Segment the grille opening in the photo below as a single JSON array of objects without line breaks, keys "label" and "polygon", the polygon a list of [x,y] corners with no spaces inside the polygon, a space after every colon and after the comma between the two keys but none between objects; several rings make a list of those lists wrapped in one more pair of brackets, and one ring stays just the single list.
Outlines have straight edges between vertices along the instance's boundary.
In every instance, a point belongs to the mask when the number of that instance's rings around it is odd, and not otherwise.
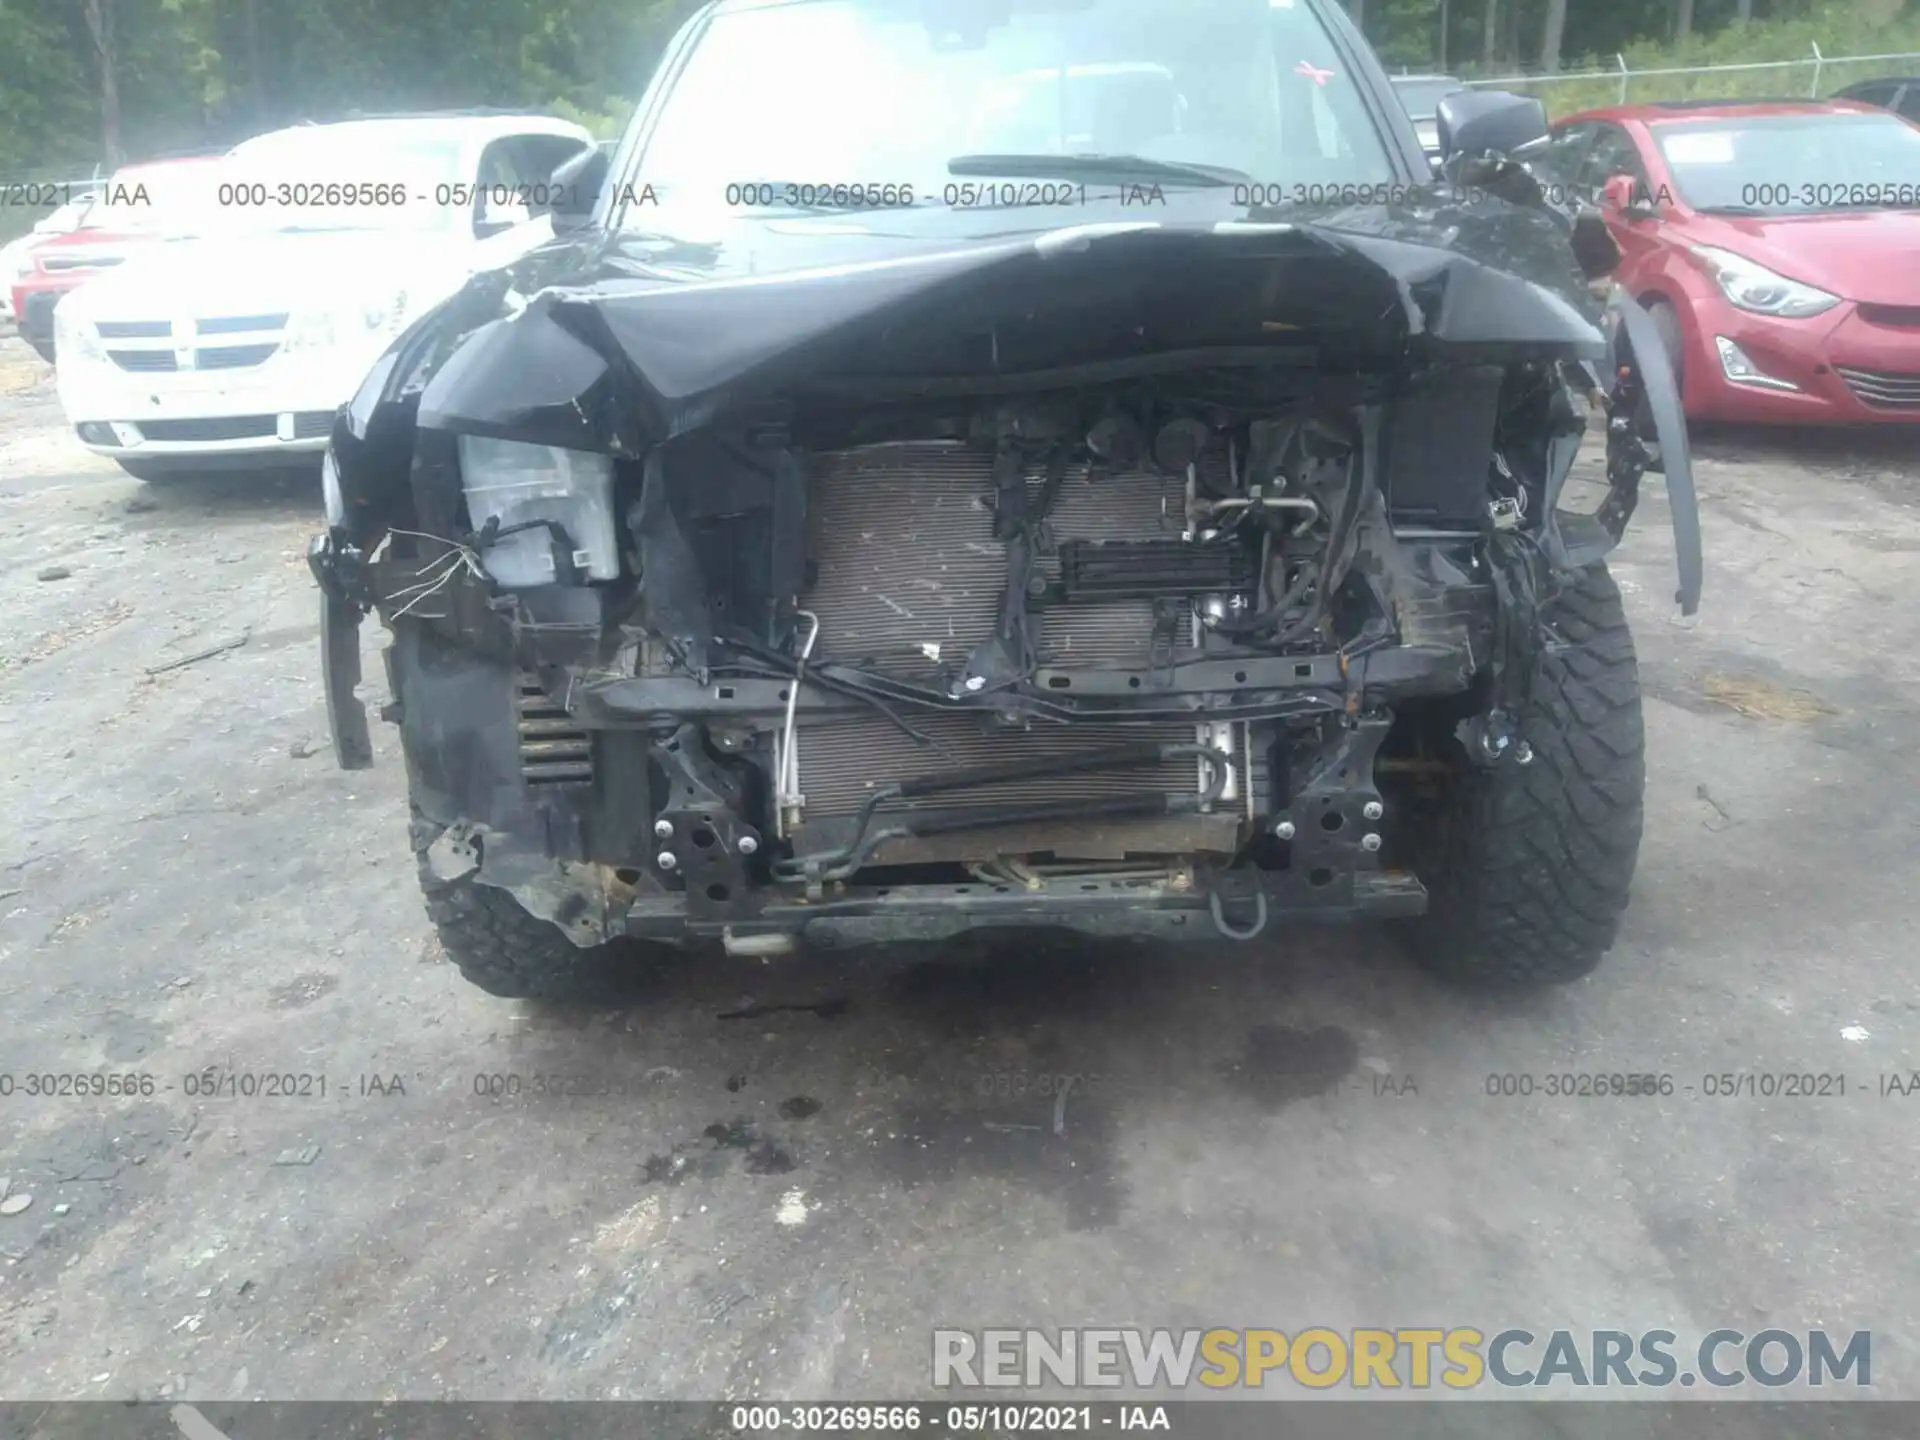
[{"label": "grille opening", "polygon": [[138,422],[142,434],[149,440],[211,441],[274,437],[276,433],[276,421],[273,415],[256,415],[194,419],[142,420]]},{"label": "grille opening", "polygon": [[164,350],[108,350],[108,356],[119,368],[132,372],[171,372],[177,370],[177,360],[173,352]]},{"label": "grille opening", "polygon": [[203,348],[196,350],[195,358],[196,369],[207,370],[249,368],[260,364],[272,356],[278,348],[278,341],[256,345]]},{"label": "grille opening", "polygon": [[1871,323],[1892,326],[1920,326],[1920,306],[1894,305],[1863,303],[1858,306],[1858,312],[1861,318]]},{"label": "grille opening", "polygon": [[195,331],[201,335],[216,335],[281,330],[287,323],[290,316],[286,313],[277,313],[203,319],[196,322]]},{"label": "grille opening", "polygon": [[98,333],[104,339],[167,338],[173,333],[170,321],[122,322],[102,322],[97,324]]},{"label": "grille opening", "polygon": [[1906,373],[1873,371],[1837,365],[1835,369],[1862,404],[1878,409],[1901,410],[1920,409],[1920,372]]}]

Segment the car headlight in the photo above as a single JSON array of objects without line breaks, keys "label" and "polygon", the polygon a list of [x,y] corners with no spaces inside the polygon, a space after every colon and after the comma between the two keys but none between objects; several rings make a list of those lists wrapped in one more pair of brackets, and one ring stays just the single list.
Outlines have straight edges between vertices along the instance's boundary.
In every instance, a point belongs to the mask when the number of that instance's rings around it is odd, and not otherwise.
[{"label": "car headlight", "polygon": [[72,303],[70,297],[62,297],[55,305],[53,314],[55,351],[61,362],[80,360],[105,360],[105,351],[94,326]]},{"label": "car headlight", "polygon": [[1788,318],[1801,318],[1821,313],[1840,303],[1840,297],[1783,276],[1734,252],[1711,246],[1691,246],[1691,251],[1705,263],[1728,301],[1738,308],[1759,314]]},{"label": "car headlight", "polygon": [[334,347],[339,339],[335,313],[331,311],[309,311],[296,314],[289,323],[281,348],[286,352],[300,352],[322,350]]},{"label": "car headlight", "polygon": [[395,289],[363,300],[331,308],[296,313],[289,325],[282,347],[285,352],[308,352],[375,339],[390,340],[403,329],[410,310],[411,296],[406,289]]},{"label": "car headlight", "polygon": [[563,566],[592,581],[618,579],[619,563],[613,500],[614,465],[609,455],[474,436],[460,436],[458,442],[459,466],[471,524],[477,533],[494,524],[497,537],[482,547],[481,561],[496,583],[510,587],[548,585],[564,580]]}]

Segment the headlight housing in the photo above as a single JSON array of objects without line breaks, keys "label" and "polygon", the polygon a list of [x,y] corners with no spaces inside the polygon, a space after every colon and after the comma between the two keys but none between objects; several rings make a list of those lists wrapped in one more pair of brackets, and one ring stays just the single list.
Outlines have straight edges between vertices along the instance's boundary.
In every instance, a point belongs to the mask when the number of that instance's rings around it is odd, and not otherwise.
[{"label": "headlight housing", "polygon": [[308,352],[332,348],[339,343],[339,334],[334,311],[308,311],[297,313],[290,322],[282,343],[282,350],[289,353]]},{"label": "headlight housing", "polygon": [[564,580],[563,566],[590,580],[609,581],[619,577],[619,562],[613,502],[613,463],[612,456],[475,436],[460,436],[458,458],[471,523],[476,532],[496,520],[500,531],[510,531],[481,550],[481,561],[496,583],[513,588],[554,584]]},{"label": "headlight housing", "polygon": [[1781,275],[1739,254],[1714,246],[1691,246],[1691,252],[1705,263],[1727,300],[1736,307],[1749,312],[1783,318],[1802,318],[1822,313],[1840,303],[1840,297]]},{"label": "headlight housing", "polygon": [[71,296],[64,296],[55,304],[53,316],[55,352],[61,363],[75,360],[100,361],[106,358],[105,350],[92,323],[72,304]]},{"label": "headlight housing", "polygon": [[282,346],[283,351],[297,353],[317,351],[374,340],[390,340],[404,328],[411,304],[410,292],[400,288],[328,309],[297,312],[290,322]]}]

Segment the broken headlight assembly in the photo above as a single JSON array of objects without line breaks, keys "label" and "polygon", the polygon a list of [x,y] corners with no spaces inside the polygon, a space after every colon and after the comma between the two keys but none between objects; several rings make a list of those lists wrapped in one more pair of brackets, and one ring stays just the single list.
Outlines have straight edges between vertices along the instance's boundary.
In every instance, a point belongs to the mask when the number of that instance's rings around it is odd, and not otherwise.
[{"label": "broken headlight assembly", "polygon": [[1759,314],[1783,318],[1803,318],[1821,313],[1839,304],[1839,297],[1781,275],[1734,252],[1711,246],[1692,246],[1691,252],[1705,263],[1725,297],[1737,308]]},{"label": "broken headlight assembly", "polygon": [[613,498],[613,460],[609,455],[468,435],[458,440],[459,467],[471,524],[484,567],[495,582],[510,589],[539,586],[579,579],[609,581],[620,575]]}]

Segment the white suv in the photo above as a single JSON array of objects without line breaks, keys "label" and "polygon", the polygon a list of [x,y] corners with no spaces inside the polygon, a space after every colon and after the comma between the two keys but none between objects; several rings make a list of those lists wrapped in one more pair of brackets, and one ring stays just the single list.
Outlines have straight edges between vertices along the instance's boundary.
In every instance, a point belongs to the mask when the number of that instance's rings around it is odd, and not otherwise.
[{"label": "white suv", "polygon": [[358,120],[280,130],[242,143],[226,157],[214,215],[196,238],[157,246],[63,298],[55,311],[58,396],[81,442],[143,480],[196,470],[318,461],[335,416],[394,337],[416,316],[453,294],[473,273],[507,264],[552,234],[543,218],[552,170],[595,142],[585,129],[558,119],[520,114]]}]

